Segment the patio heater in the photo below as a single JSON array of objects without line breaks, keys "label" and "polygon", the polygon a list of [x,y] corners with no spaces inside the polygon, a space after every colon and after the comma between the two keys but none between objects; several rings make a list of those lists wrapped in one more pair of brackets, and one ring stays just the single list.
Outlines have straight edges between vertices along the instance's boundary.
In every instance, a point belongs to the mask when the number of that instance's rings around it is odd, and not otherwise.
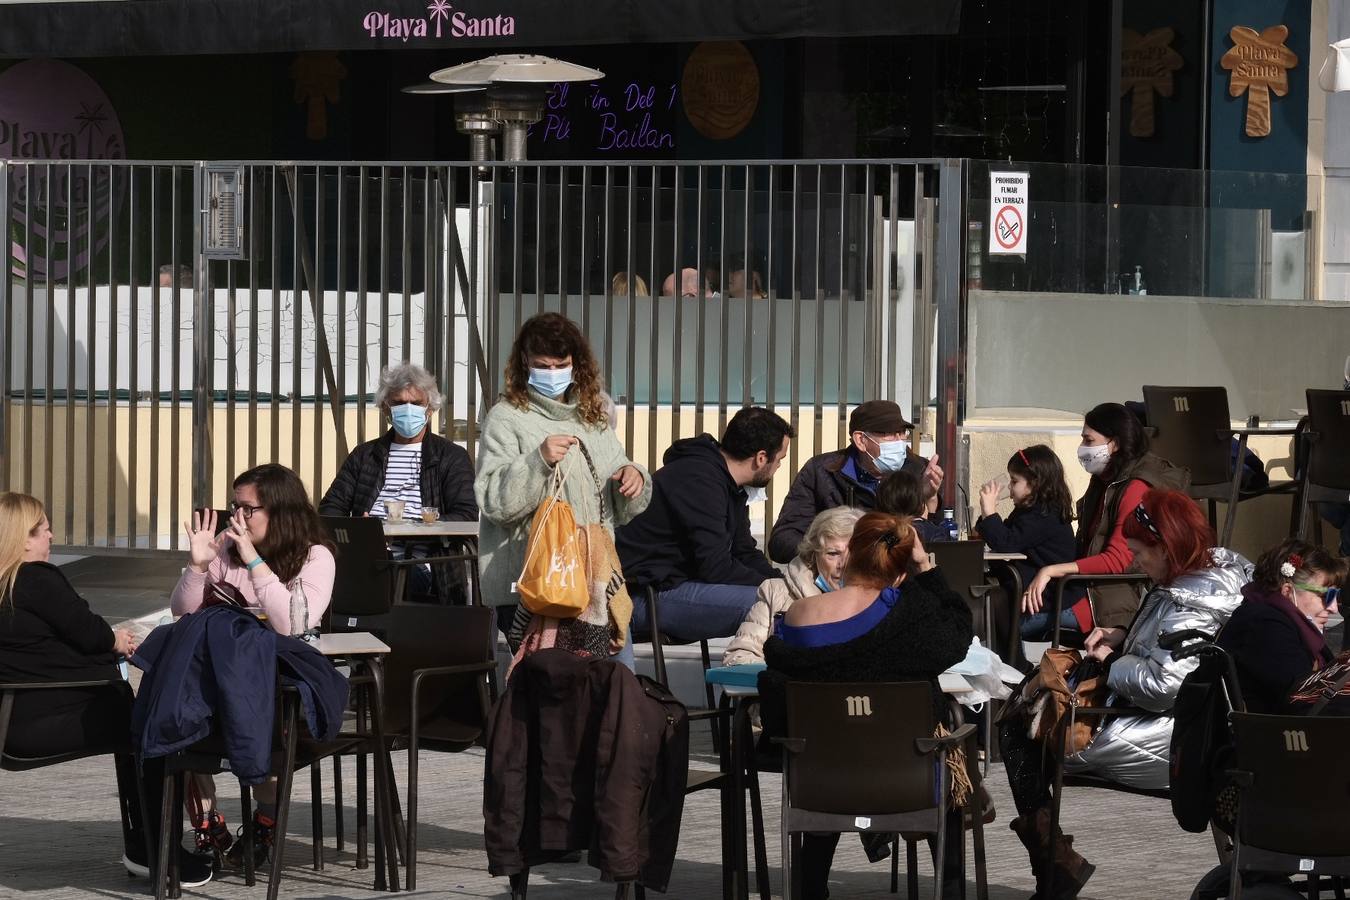
[{"label": "patio heater", "polygon": [[[456,95],[455,106],[455,118],[456,130],[470,138],[472,161],[479,163],[492,161],[495,157],[492,141],[500,132],[500,127],[495,119],[488,116],[485,95],[486,83],[456,84],[429,81],[401,88],[402,92],[417,95]],[[479,175],[485,174],[485,170],[480,168]]]},{"label": "patio heater", "polygon": [[[563,82],[593,81],[605,76],[600,71],[544,56],[532,54],[499,54],[486,58],[433,72],[430,77],[434,83],[457,86],[488,86],[482,94],[467,95],[457,98],[457,127],[474,137],[476,132],[465,129],[484,127],[488,121],[502,130],[502,161],[519,162],[527,159],[526,138],[528,127],[543,118],[546,95],[553,85]],[[480,148],[475,144],[475,160]]]}]

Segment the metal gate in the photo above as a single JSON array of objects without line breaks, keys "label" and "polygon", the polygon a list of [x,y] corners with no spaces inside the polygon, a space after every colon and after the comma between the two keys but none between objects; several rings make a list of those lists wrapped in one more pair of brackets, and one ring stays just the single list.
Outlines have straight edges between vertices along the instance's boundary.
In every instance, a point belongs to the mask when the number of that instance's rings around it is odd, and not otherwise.
[{"label": "metal gate", "polygon": [[[959,301],[961,263],[959,160],[599,164],[0,162],[0,214],[7,225],[0,290],[5,361],[0,419],[0,478],[5,488],[33,493],[47,505],[58,545],[87,553],[181,549],[180,524],[190,507],[222,503],[234,473],[273,460],[295,468],[318,499],[350,448],[387,428],[372,401],[380,370],[407,359],[435,373],[444,396],[438,428],[474,452],[479,419],[500,390],[505,357],[521,321],[540,310],[559,310],[578,322],[591,341],[617,409],[616,427],[631,456],[655,469],[670,441],[720,427],[743,404],[775,406],[800,432],[763,516],[769,524],[790,476],[809,455],[843,445],[848,410],[867,397],[894,398],[919,418],[938,392],[932,376],[935,309]],[[939,233],[938,194],[956,199]]]}]

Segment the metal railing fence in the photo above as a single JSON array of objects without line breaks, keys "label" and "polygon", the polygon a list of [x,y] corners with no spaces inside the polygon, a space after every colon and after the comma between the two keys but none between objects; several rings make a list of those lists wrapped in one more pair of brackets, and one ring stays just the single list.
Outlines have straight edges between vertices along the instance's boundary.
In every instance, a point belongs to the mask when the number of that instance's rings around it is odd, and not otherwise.
[{"label": "metal railing fence", "polygon": [[0,373],[0,484],[44,500],[61,546],[126,551],[180,549],[180,522],[189,507],[224,503],[232,475],[260,462],[279,461],[299,471],[317,500],[352,447],[387,428],[372,400],[381,367],[407,359],[435,373],[444,396],[438,428],[474,453],[478,421],[499,392],[506,356],[521,321],[542,310],[560,310],[589,336],[617,408],[618,434],[633,458],[655,469],[671,440],[705,431],[717,433],[739,406],[773,405],[800,433],[763,517],[770,523],[788,478],[810,454],[843,445],[848,411],[865,397],[892,397],[917,414],[933,394],[929,373],[937,271],[958,283],[960,264],[944,266],[935,221],[947,163],[934,160],[600,164],[242,163],[242,260],[206,257],[202,218],[212,204],[202,163],[106,161],[0,163],[0,215],[7,226],[0,285],[5,362]]}]

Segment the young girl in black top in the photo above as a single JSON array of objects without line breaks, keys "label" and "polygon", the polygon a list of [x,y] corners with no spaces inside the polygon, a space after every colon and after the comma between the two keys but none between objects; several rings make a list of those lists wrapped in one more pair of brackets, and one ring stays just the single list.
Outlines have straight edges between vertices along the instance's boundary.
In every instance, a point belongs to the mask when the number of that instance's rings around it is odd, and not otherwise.
[{"label": "young girl in black top", "polygon": [[[1007,464],[1007,495],[1014,501],[1014,510],[1005,521],[995,510],[1003,488],[998,478],[985,483],[980,490],[981,515],[976,527],[992,551],[1003,553],[1023,553],[1028,559],[1014,563],[1025,587],[1045,565],[1073,561],[1076,557],[1075,537],[1072,527],[1072,500],[1060,460],[1047,445],[1034,445],[1013,453]],[[1028,640],[1045,640],[1052,630],[1051,611],[1044,610],[1022,620],[1020,628],[1022,637]],[[1064,615],[1072,616],[1066,597]]]}]

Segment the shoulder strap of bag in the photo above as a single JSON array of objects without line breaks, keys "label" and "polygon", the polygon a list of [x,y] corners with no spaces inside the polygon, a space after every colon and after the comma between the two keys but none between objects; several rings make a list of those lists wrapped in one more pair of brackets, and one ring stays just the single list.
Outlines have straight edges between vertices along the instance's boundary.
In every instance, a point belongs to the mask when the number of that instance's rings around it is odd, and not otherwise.
[{"label": "shoulder strap of bag", "polygon": [[603,483],[595,467],[590,454],[583,441],[578,437],[577,444],[589,470],[597,490],[597,499],[601,521],[605,520],[606,506],[606,494]]},{"label": "shoulder strap of bag", "polygon": [[1323,689],[1322,696],[1310,710],[1309,715],[1319,715],[1333,699],[1335,699],[1350,680],[1350,665],[1346,665],[1346,670],[1333,682]]},{"label": "shoulder strap of bag", "polygon": [[[562,496],[570,465],[565,467],[564,463],[572,457],[569,452],[561,462],[555,465],[545,486],[545,496],[541,498],[540,506],[544,507],[544,516],[546,517]],[[522,564],[522,575],[528,567],[539,541],[539,536],[531,530],[524,560]]]}]

